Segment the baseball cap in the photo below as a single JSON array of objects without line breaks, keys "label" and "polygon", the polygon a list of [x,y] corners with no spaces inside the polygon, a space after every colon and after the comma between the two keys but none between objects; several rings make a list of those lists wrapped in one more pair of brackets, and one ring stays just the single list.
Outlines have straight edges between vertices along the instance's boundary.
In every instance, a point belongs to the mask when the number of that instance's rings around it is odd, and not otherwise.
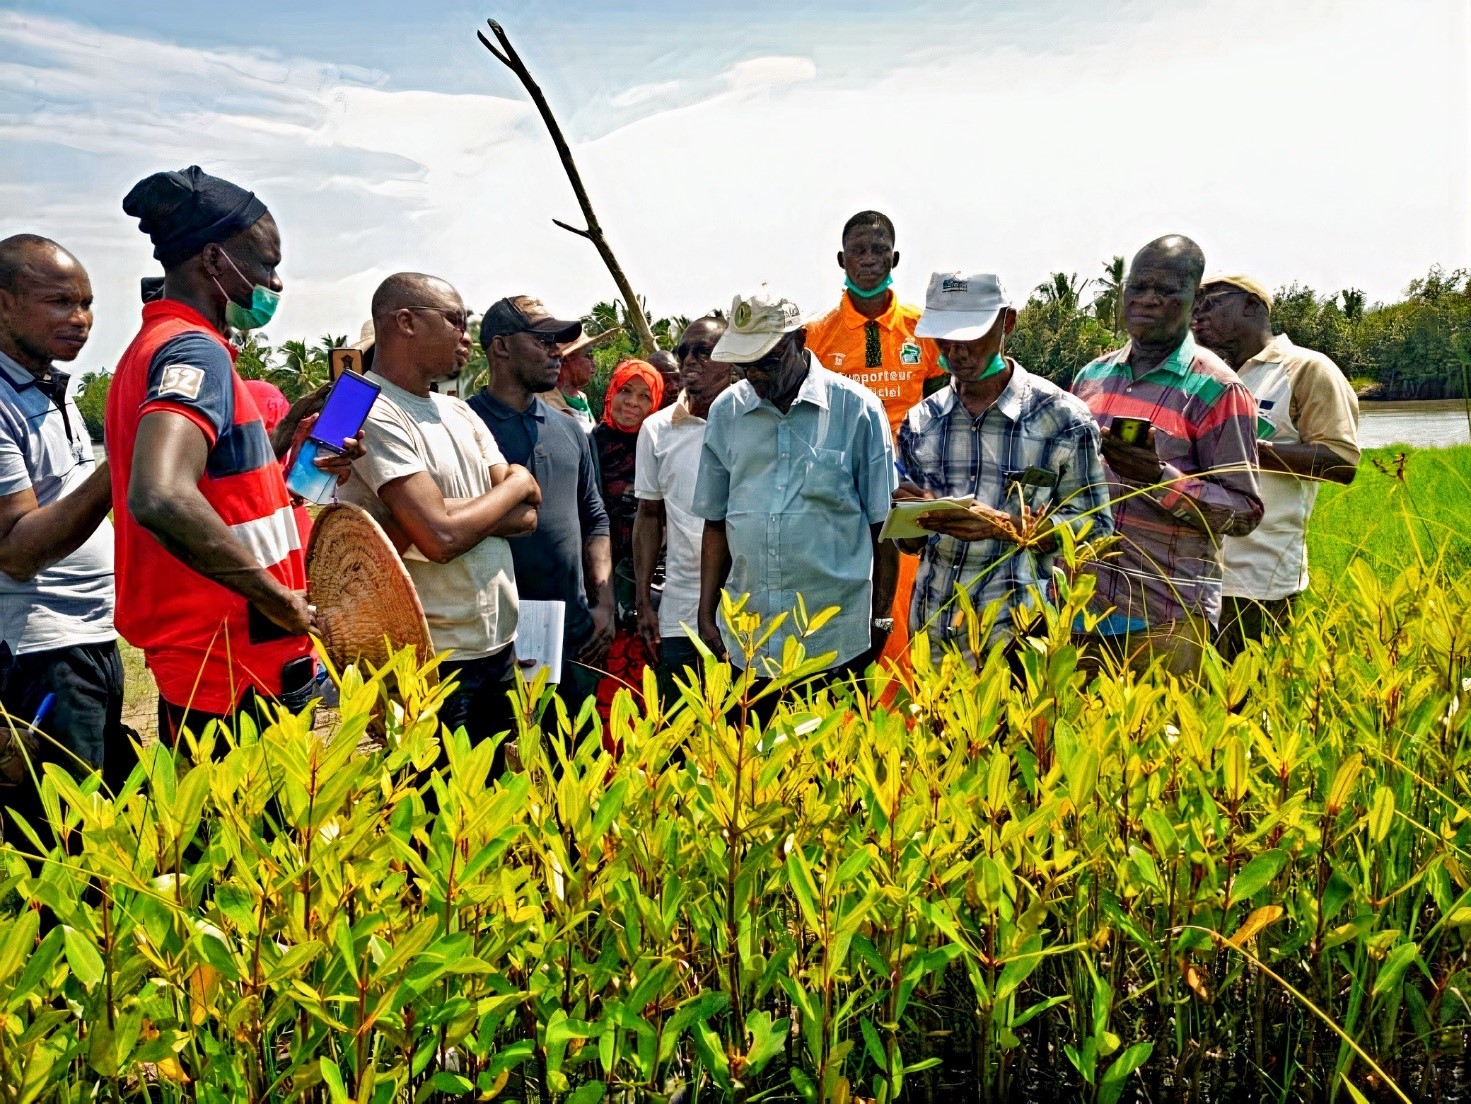
[{"label": "baseball cap", "polygon": [[574,341],[582,332],[581,321],[563,320],[553,317],[540,300],[523,295],[503,298],[494,303],[484,314],[480,328],[480,339],[483,347],[495,336],[508,335],[524,332],[553,336],[560,344]]},{"label": "baseball cap", "polygon": [[1269,308],[1273,305],[1273,296],[1262,282],[1250,276],[1242,274],[1224,274],[1208,277],[1202,281],[1200,289],[1202,293],[1213,287],[1230,286],[1248,293],[1258,298]]},{"label": "baseball cap", "polygon": [[711,354],[711,360],[733,364],[751,363],[764,357],[786,334],[802,328],[806,321],[797,305],[789,299],[773,297],[764,285],[748,298],[737,294],[733,299],[726,329]]},{"label": "baseball cap", "polygon": [[924,309],[914,331],[916,337],[957,341],[972,341],[985,336],[995,324],[997,317],[1013,304],[996,274],[984,273],[966,276],[956,272],[936,272],[931,276],[927,290]]}]

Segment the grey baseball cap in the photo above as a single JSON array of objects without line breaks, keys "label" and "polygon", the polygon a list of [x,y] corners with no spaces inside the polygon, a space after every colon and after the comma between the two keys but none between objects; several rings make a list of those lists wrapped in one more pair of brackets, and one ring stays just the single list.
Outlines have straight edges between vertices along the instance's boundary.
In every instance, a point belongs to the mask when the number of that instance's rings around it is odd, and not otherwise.
[{"label": "grey baseball cap", "polygon": [[958,272],[937,272],[930,277],[923,313],[915,328],[915,337],[956,341],[971,341],[985,336],[1005,309],[1013,305],[998,277],[994,274],[984,273],[966,276]]}]

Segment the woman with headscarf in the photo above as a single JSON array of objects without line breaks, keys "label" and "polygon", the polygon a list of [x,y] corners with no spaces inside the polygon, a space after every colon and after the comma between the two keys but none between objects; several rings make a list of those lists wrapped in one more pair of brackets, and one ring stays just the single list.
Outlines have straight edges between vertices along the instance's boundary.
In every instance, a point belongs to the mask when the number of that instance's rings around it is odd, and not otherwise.
[{"label": "woman with headscarf", "polygon": [[616,366],[605,394],[603,418],[591,435],[601,470],[603,495],[610,521],[617,623],[617,631],[606,662],[606,674],[598,685],[597,698],[600,711],[606,721],[614,694],[620,686],[629,686],[637,693],[642,685],[642,671],[651,659],[637,631],[634,585],[632,532],[638,504],[634,494],[635,462],[639,431],[647,417],[661,405],[665,381],[657,369],[645,360],[629,359]]}]

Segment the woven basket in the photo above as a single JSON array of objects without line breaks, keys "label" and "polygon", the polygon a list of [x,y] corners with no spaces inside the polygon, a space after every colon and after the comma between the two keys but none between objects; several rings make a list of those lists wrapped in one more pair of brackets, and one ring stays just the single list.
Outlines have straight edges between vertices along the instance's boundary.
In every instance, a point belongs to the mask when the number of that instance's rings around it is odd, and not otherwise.
[{"label": "woven basket", "polygon": [[316,628],[330,658],[339,669],[353,662],[380,666],[386,662],[390,651],[413,645],[421,665],[428,662],[434,654],[426,619],[411,578],[385,532],[367,512],[350,504],[333,504],[322,510],[315,520],[308,549],[307,562],[309,602],[316,607]]}]

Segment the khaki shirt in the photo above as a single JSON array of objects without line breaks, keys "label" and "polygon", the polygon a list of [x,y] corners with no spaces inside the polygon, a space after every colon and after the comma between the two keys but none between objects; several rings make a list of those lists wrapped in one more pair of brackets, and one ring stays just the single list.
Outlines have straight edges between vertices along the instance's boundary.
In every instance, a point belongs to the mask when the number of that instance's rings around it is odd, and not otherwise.
[{"label": "khaki shirt", "polygon": [[[1257,440],[1271,444],[1315,444],[1327,447],[1349,464],[1357,465],[1360,455],[1357,433],[1359,410],[1357,397],[1336,363],[1319,352],[1296,346],[1286,335],[1279,335],[1239,370],[1240,377],[1258,403]],[[1320,482],[1281,472],[1262,471],[1259,478],[1265,513],[1259,526],[1246,536],[1223,538],[1223,595],[1267,601],[1285,598],[1304,590],[1309,585],[1305,534]]]}]

